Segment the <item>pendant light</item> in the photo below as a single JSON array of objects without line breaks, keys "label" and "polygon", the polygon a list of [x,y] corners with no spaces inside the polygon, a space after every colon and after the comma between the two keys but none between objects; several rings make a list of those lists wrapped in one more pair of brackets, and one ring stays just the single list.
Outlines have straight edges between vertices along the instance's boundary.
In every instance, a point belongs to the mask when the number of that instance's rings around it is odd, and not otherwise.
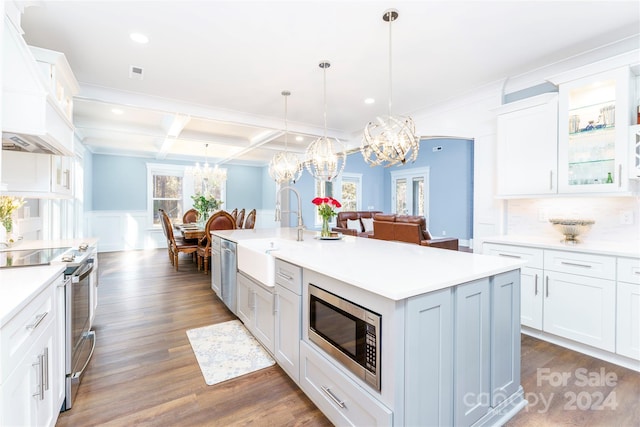
[{"label": "pendant light", "polygon": [[391,112],[392,100],[392,22],[398,19],[398,10],[390,9],[383,14],[383,20],[389,23],[389,48],[388,117],[378,117],[373,121],[369,122],[365,128],[361,147],[361,151],[365,161],[372,166],[384,165],[386,167],[405,164],[416,160],[419,148],[419,138],[415,133],[415,125],[411,117],[393,116]]},{"label": "pendant light", "polygon": [[221,169],[216,164],[214,168],[211,168],[208,162],[208,142],[205,146],[205,161],[203,167],[197,161],[195,165],[191,170],[194,180],[194,189],[202,194],[211,194],[214,190],[214,186],[220,186],[227,178],[227,173],[226,169]]},{"label": "pendant light", "polygon": [[337,139],[327,137],[327,108],[326,85],[326,72],[330,65],[329,61],[321,61],[318,66],[323,69],[324,85],[324,136],[319,138],[314,141],[307,147],[305,159],[305,165],[308,171],[316,180],[323,181],[332,181],[338,177],[344,169],[346,162],[346,151],[344,145]]},{"label": "pendant light", "polygon": [[300,178],[302,171],[302,165],[297,156],[293,153],[288,151],[288,142],[287,99],[292,93],[286,90],[281,92],[284,98],[285,138],[285,151],[275,154],[270,163],[268,171],[271,177],[279,184],[291,182],[295,183]]}]

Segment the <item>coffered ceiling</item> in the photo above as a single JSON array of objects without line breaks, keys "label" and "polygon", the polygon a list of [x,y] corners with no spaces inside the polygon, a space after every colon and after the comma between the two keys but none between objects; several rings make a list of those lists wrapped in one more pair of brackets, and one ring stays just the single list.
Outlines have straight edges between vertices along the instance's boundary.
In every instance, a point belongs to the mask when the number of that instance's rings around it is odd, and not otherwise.
[{"label": "coffered ceiling", "polygon": [[[312,140],[324,133],[323,72],[317,65],[322,59],[332,62],[326,76],[328,135],[342,139],[351,147],[358,146],[365,123],[388,110],[389,26],[381,19],[386,8],[395,7],[401,16],[393,25],[393,113],[410,114],[477,88],[630,37],[638,38],[640,23],[640,3],[636,1],[464,1],[164,1],[52,1],[28,2],[21,22],[27,44],[64,52],[82,88],[75,101],[74,119],[78,135],[91,152],[185,160],[202,159],[206,152],[210,161],[265,165],[275,153],[284,148],[284,89],[293,92],[288,101],[288,149],[301,153]],[[138,44],[129,38],[132,31],[148,35],[148,44]],[[130,78],[131,66],[142,68],[142,78]],[[374,104],[365,104],[366,97],[376,99]]]}]

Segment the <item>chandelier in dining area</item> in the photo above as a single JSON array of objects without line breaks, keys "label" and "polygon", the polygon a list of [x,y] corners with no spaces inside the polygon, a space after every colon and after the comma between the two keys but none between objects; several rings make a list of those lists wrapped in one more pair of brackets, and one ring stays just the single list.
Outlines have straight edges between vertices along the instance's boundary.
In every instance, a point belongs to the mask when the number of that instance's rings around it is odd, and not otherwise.
[{"label": "chandelier in dining area", "polygon": [[392,98],[392,22],[398,18],[398,10],[390,9],[383,14],[383,20],[389,23],[389,70],[388,93],[388,117],[379,116],[366,125],[361,146],[361,152],[366,162],[372,166],[384,165],[386,167],[415,161],[418,155],[419,145],[419,138],[416,134],[414,121],[411,117],[395,116],[391,114]]},{"label": "chandelier in dining area", "polygon": [[227,173],[226,169],[219,168],[218,164],[211,168],[208,162],[208,144],[205,144],[205,163],[201,166],[198,162],[190,169],[193,175],[194,185],[194,190],[202,194],[214,194],[216,187],[220,187],[227,178]]},{"label": "chandelier in dining area", "polygon": [[329,61],[322,61],[318,66],[324,70],[324,136],[319,138],[314,141],[307,147],[305,159],[305,165],[309,173],[318,181],[333,181],[341,174],[344,169],[346,162],[346,150],[343,143],[336,139],[327,137],[327,108],[326,85],[326,71],[330,66]]}]

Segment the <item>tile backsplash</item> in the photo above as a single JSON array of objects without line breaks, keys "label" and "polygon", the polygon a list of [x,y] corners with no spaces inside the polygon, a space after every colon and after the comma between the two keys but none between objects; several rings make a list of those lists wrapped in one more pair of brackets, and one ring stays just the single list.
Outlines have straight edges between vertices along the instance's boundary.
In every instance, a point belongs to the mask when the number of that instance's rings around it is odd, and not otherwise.
[{"label": "tile backsplash", "polygon": [[[580,239],[585,240],[623,242],[640,242],[640,197],[568,197],[564,198],[552,198],[508,200],[506,212],[506,229],[508,235],[527,235],[562,239],[562,235],[547,219],[552,218],[591,219],[596,222]],[[623,220],[629,218],[630,213],[632,224],[622,224]]]}]

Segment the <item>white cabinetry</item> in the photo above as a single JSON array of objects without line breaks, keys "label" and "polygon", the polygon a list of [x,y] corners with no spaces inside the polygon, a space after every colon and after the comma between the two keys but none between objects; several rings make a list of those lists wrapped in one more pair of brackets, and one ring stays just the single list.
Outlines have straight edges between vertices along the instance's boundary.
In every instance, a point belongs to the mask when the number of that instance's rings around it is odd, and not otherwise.
[{"label": "white cabinetry", "polygon": [[59,338],[56,332],[58,325],[56,307],[56,286],[63,279],[60,277],[42,290],[34,299],[2,328],[0,338],[2,342],[0,390],[0,425],[41,426],[54,426],[60,409],[60,383],[64,384],[63,375],[60,371],[59,348]]},{"label": "white cabinetry", "polygon": [[241,272],[237,273],[237,314],[240,319],[248,330],[257,338],[268,351],[273,354],[274,348],[274,311],[273,290],[256,282]]},{"label": "white cabinetry", "polygon": [[211,257],[211,285],[212,289],[216,294],[220,298],[222,298],[221,289],[222,278],[221,265],[221,238],[217,236],[212,236]]},{"label": "white cabinetry", "polygon": [[301,335],[301,307],[302,273],[301,268],[280,260],[275,259],[275,330],[274,355],[277,362],[297,384],[299,381],[299,350]]},{"label": "white cabinetry", "polygon": [[558,138],[557,133],[558,95],[554,93],[541,95],[504,105],[498,110],[497,127],[497,175],[497,196],[515,196],[553,194],[557,193],[557,152]]},{"label": "white cabinetry", "polygon": [[4,150],[2,154],[2,183],[7,186],[6,195],[13,195],[34,198],[65,198],[73,196],[72,179],[72,168],[73,162],[71,157],[54,156],[46,154],[19,152]]},{"label": "white cabinetry", "polygon": [[633,359],[640,360],[640,259],[623,258],[619,258],[617,268],[617,304],[616,353]]},{"label": "white cabinetry", "polygon": [[523,269],[521,275],[522,286],[521,307],[521,319],[522,325],[609,352],[614,352],[616,347],[616,258],[612,256],[599,255],[577,252],[546,249],[521,246],[484,243],[483,252],[487,254],[527,259],[530,266]]},{"label": "white cabinetry", "polygon": [[584,193],[603,192],[616,193],[630,191],[629,180],[632,176],[629,167],[629,128],[631,121],[634,86],[629,66],[559,84],[559,147],[558,151],[559,169],[559,191],[563,193]]}]

